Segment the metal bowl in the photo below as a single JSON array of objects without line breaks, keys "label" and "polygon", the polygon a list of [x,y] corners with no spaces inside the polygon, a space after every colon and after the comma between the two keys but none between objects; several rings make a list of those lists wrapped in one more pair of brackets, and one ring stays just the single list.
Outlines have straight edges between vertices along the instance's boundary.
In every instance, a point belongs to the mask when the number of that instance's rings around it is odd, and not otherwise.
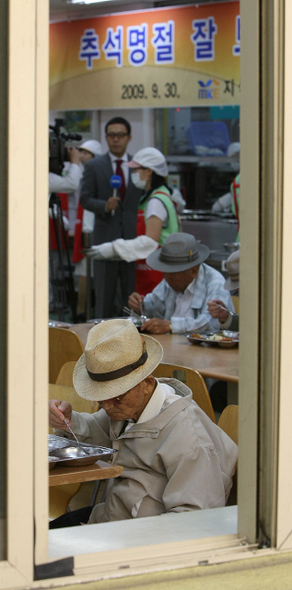
[{"label": "metal bowl", "polygon": [[49,470],[53,469],[55,466],[58,461],[59,463],[59,458],[54,456],[49,456]]},{"label": "metal bowl", "polygon": [[64,448],[55,449],[52,453],[55,458],[58,458],[59,464],[65,466],[77,466],[94,464],[99,458],[105,460],[110,457],[115,451],[111,449],[103,447],[93,446],[86,446],[86,451],[80,447],[76,446],[71,446]]},{"label": "metal bowl", "polygon": [[222,348],[232,348],[236,347],[238,343],[237,341],[223,342],[218,341],[218,346]]},{"label": "metal bowl", "polygon": [[218,346],[224,348],[231,348],[237,346],[239,342],[239,333],[237,332],[225,330],[222,333],[224,337],[232,338],[232,341],[218,341]]},{"label": "metal bowl", "polygon": [[[90,453],[91,449],[88,450],[88,452],[79,447],[66,447],[68,448],[64,448],[56,449],[54,452],[54,456],[59,458],[60,459],[73,459],[90,456],[94,453]],[[96,455],[96,450],[95,453]]]}]

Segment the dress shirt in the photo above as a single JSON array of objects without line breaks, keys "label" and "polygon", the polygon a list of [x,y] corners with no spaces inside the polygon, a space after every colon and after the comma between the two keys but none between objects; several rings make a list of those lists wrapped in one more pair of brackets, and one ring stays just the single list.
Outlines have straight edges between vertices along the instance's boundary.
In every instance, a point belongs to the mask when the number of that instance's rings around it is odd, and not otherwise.
[{"label": "dress shirt", "polygon": [[111,152],[109,152],[109,156],[112,164],[113,172],[115,175],[117,166],[116,161],[118,160],[122,160],[123,162],[121,165],[124,174],[125,184],[127,186],[129,178],[129,167],[125,164],[129,161],[127,153],[126,153],[121,157],[114,156]]},{"label": "dress shirt", "polygon": [[139,418],[136,423],[130,419],[124,431],[128,431],[131,426],[135,423],[140,424],[152,419],[159,415],[162,410],[171,403],[177,400],[180,396],[176,394],[174,389],[170,386],[166,384],[163,385],[156,380],[156,387],[149,401],[141,414]]},{"label": "dress shirt", "polygon": [[[215,299],[219,299],[223,301],[230,311],[234,311],[233,304],[229,292],[224,289],[225,280],[222,274],[203,262],[200,266],[196,279],[185,289],[184,293],[179,294],[170,287],[164,278],[152,292],[146,295],[143,302],[145,314],[150,318],[155,317],[171,321],[172,329],[172,333],[181,333],[197,331],[219,331],[219,322],[211,317],[208,311],[207,301]],[[176,315],[179,309],[180,314],[184,315]]]}]

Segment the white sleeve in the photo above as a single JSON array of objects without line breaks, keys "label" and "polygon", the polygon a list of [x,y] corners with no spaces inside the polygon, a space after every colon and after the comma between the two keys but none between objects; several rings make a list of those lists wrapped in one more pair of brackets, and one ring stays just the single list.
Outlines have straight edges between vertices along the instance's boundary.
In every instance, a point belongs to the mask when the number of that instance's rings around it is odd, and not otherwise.
[{"label": "white sleeve", "polygon": [[232,197],[231,192],[227,193],[221,197],[216,201],[215,202],[212,207],[212,212],[227,212],[231,210]]},{"label": "white sleeve", "polygon": [[82,226],[82,232],[85,233],[89,233],[93,232],[95,221],[95,214],[92,212],[88,210],[84,209],[83,213]]},{"label": "white sleeve", "polygon": [[72,163],[69,167],[67,172],[66,172],[65,176],[60,176],[57,174],[50,172],[49,175],[49,192],[72,192],[78,189],[82,174],[82,169],[78,164]]},{"label": "white sleeve", "polygon": [[167,210],[165,206],[159,198],[157,198],[153,197],[153,199],[152,197],[147,205],[145,215],[146,219],[147,219],[152,216],[156,216],[157,217],[164,223],[166,222],[168,218],[168,214]]},{"label": "white sleeve", "polygon": [[93,246],[90,252],[86,252],[90,257],[100,259],[108,259],[117,260],[121,259],[130,262],[141,259],[144,259],[157,249],[158,243],[151,238],[145,235],[142,235],[130,240],[118,239],[111,242],[107,242],[97,246]]},{"label": "white sleeve", "polygon": [[176,207],[178,213],[182,213],[183,211],[186,206],[186,202],[183,198],[183,197],[180,191],[176,188],[175,187],[170,195],[171,200],[173,201]]}]

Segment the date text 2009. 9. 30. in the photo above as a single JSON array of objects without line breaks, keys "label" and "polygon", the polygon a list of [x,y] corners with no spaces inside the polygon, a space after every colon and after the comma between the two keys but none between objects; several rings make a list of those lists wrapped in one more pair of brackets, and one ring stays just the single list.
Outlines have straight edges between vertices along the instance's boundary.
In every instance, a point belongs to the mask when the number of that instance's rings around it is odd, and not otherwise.
[{"label": "date text 2009. 9. 30.", "polygon": [[124,100],[131,100],[148,99],[148,96],[159,100],[161,98],[180,98],[176,82],[168,82],[163,85],[164,86],[160,89],[157,83],[153,83],[151,86],[150,92],[147,92],[144,84],[127,84],[122,85],[121,94],[121,98]]}]

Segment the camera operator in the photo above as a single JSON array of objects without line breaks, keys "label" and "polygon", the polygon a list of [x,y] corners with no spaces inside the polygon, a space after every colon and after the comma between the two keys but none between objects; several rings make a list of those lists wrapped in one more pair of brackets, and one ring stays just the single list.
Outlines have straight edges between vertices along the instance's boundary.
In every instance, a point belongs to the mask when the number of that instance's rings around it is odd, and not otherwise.
[{"label": "camera operator", "polygon": [[80,162],[80,151],[75,147],[70,147],[72,148],[67,148],[68,156],[70,163],[68,167],[65,171],[65,175],[61,176],[53,172],[49,172],[49,193],[69,192],[73,192],[78,189],[82,174],[82,169],[79,164]]}]

